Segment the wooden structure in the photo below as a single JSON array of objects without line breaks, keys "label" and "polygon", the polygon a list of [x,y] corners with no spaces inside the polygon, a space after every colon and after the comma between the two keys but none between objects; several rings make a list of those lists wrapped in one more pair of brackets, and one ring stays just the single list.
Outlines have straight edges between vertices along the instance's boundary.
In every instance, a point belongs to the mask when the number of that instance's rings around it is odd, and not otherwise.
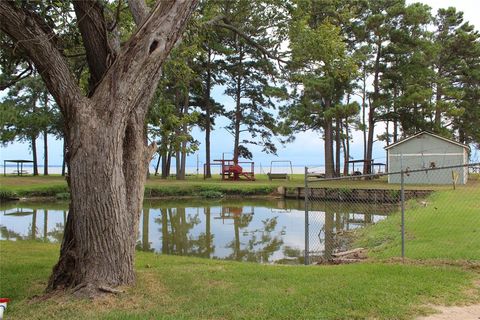
[{"label": "wooden structure", "polygon": [[293,175],[293,170],[291,161],[287,160],[274,160],[276,161],[271,161],[270,170],[270,171],[267,175],[270,181],[274,179],[283,179],[288,180],[291,178],[290,177],[287,172],[279,173],[273,173],[273,163],[289,163],[290,169],[290,174]]},{"label": "wooden structure", "polygon": [[[352,168],[351,175],[361,175],[364,167],[366,163],[368,167],[369,165],[370,167],[370,172],[375,174],[374,170],[376,166],[377,168],[377,172],[375,173],[380,173],[382,172],[381,168],[383,167],[384,169],[383,171],[385,171],[386,165],[385,163],[374,162],[373,160],[365,159],[360,159],[358,160],[350,160],[347,162],[349,165],[352,164]],[[360,172],[359,170],[355,170],[355,164],[357,163],[361,163]]]},{"label": "wooden structure", "polygon": [[[243,178],[249,181],[255,181],[254,166],[254,162],[246,161],[242,161],[234,162],[234,160],[221,159],[219,160],[214,160],[217,164],[221,165],[221,173],[222,180],[227,180],[238,181]],[[239,165],[242,164],[243,166]]]},{"label": "wooden structure", "polygon": [[16,163],[17,167],[17,171],[16,169],[13,173],[19,176],[21,176],[28,173],[29,172],[23,169],[23,164],[26,163],[33,163],[33,161],[31,160],[4,160],[4,176],[6,176],[6,164],[7,162]]}]

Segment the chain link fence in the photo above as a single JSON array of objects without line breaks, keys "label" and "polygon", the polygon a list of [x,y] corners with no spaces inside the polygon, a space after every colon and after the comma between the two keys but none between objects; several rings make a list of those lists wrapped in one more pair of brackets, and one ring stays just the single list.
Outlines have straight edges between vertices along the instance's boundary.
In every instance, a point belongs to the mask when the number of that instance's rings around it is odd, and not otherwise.
[{"label": "chain link fence", "polygon": [[368,257],[381,259],[402,258],[451,262],[480,262],[480,163],[439,167],[432,166],[427,168],[413,170],[408,167],[399,172],[347,176],[327,179],[310,168],[305,168],[305,263],[340,263],[351,262]]}]

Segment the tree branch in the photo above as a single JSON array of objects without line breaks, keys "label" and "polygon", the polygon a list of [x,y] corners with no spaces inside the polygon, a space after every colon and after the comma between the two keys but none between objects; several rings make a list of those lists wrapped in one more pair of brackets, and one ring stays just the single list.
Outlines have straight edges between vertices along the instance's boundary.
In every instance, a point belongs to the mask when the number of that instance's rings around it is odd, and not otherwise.
[{"label": "tree branch", "polygon": [[115,95],[125,97],[126,101],[120,105],[112,104],[111,108],[119,111],[120,117],[130,113],[133,108],[148,108],[148,104],[143,101],[150,101],[160,76],[160,68],[184,30],[186,22],[195,8],[198,0],[162,0],[157,2],[151,13],[125,44],[97,89],[100,94],[92,98],[97,99],[113,100]]},{"label": "tree branch", "polygon": [[118,0],[118,2],[117,6],[114,20],[111,26],[108,27],[108,31],[112,32],[113,31],[114,31],[117,26],[117,25],[120,20],[120,15],[122,4],[122,0]]},{"label": "tree branch", "polygon": [[81,33],[87,57],[90,72],[89,87],[89,97],[93,94],[96,86],[100,82],[115,54],[109,45],[108,40],[106,23],[103,11],[103,6],[97,1],[92,1],[74,0],[73,4],[77,20],[77,24]]},{"label": "tree branch", "polygon": [[133,17],[135,22],[137,26],[140,26],[143,21],[145,20],[148,15],[149,11],[144,0],[128,0],[128,5]]},{"label": "tree branch", "polygon": [[18,82],[28,77],[32,74],[33,70],[32,66],[29,64],[30,65],[17,76],[13,79],[6,83],[0,84],[0,91],[2,91],[13,85]]},{"label": "tree branch", "polygon": [[81,99],[81,93],[71,72],[65,59],[57,48],[54,43],[54,36],[47,34],[42,26],[27,12],[15,6],[14,2],[0,1],[0,29],[4,32],[20,47],[24,49],[37,70],[44,80],[50,92],[64,113],[64,115],[68,117],[76,102]]},{"label": "tree branch", "polygon": [[258,50],[265,56],[275,60],[282,63],[288,64],[288,61],[284,60],[281,58],[271,53],[241,30],[229,23],[227,19],[226,18],[222,18],[221,20],[214,21],[213,24],[215,25],[232,31],[247,41],[247,43],[254,47]]}]

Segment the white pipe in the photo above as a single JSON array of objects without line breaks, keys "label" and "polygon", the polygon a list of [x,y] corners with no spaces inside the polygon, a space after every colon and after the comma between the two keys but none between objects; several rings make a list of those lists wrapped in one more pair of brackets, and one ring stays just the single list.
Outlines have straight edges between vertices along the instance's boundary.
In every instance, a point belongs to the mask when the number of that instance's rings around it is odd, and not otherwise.
[{"label": "white pipe", "polygon": [[3,318],[4,311],[5,311],[7,307],[7,303],[9,302],[9,299],[4,298],[0,298],[0,320],[4,319]]}]

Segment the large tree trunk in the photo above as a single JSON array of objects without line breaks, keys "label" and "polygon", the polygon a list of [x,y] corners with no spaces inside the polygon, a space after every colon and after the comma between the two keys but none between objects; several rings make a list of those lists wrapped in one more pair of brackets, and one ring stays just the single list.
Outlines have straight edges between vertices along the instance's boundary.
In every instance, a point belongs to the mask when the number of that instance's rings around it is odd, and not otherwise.
[{"label": "large tree trunk", "polygon": [[[103,287],[112,287],[133,283],[135,279],[133,266],[135,247],[147,169],[153,150],[145,145],[143,130],[144,114],[132,112],[129,120],[122,123],[105,126],[107,120],[100,116],[91,115],[80,119],[69,132],[68,143],[69,184],[71,191],[71,204],[59,261],[53,271],[48,288],[52,290],[61,287],[72,287],[81,286],[83,292],[90,294]],[[86,109],[94,106],[84,101]]]},{"label": "large tree trunk", "polygon": [[148,165],[156,146],[146,147],[144,127],[145,116],[160,78],[161,66],[179,37],[196,4],[195,0],[177,0],[173,1],[158,1],[148,16],[142,15],[138,28],[119,52],[114,52],[109,44],[101,2],[91,1],[74,1],[78,27],[82,36],[91,76],[89,98],[84,97],[63,55],[57,47],[56,36],[41,17],[12,2],[0,1],[0,29],[17,43],[34,64],[60,109],[64,118],[68,153],[67,158],[71,202],[58,262],[54,268],[47,289],[72,288],[83,295],[94,296],[100,291],[111,291],[108,287],[132,284],[135,278],[133,261],[140,214]]}]

